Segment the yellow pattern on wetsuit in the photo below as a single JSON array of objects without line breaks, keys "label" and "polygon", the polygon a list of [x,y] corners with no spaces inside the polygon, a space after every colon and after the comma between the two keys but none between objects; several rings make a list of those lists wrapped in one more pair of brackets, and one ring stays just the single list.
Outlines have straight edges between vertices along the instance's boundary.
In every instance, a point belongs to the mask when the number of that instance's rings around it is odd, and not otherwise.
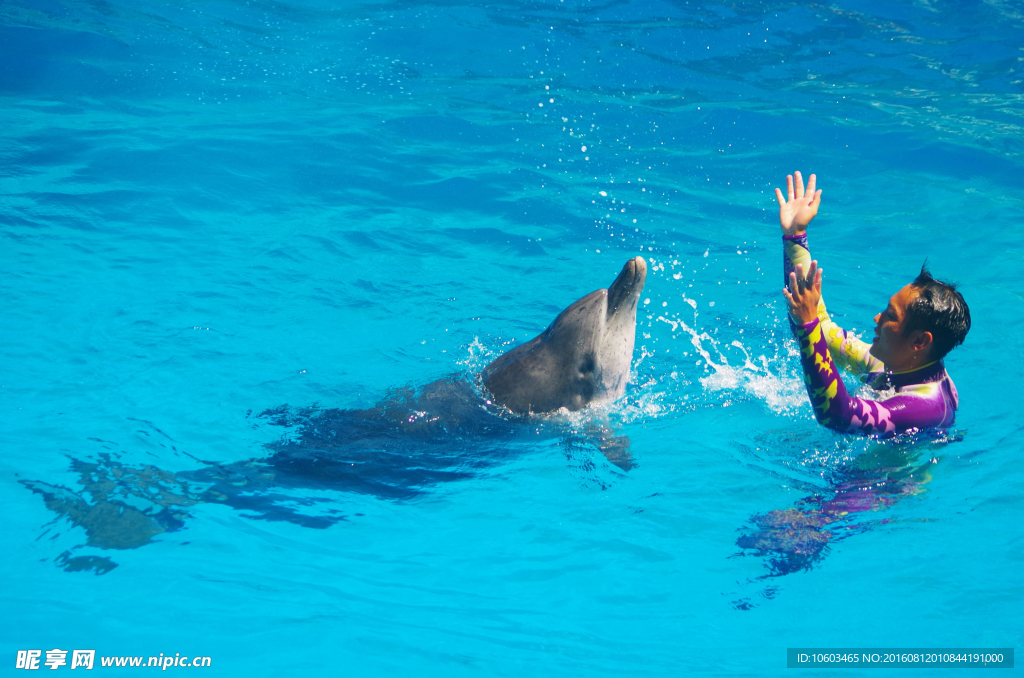
[{"label": "yellow pattern on wetsuit", "polygon": [[[817,312],[820,331],[824,333],[827,345],[837,365],[857,375],[884,371],[882,362],[869,353],[871,345],[848,333],[832,321],[822,298],[819,302]],[[797,237],[784,239],[785,265],[786,280],[790,271],[795,271],[796,265],[801,264],[805,273],[810,269],[811,258],[807,245],[806,234]],[[810,340],[812,344],[818,339],[814,337]]]}]

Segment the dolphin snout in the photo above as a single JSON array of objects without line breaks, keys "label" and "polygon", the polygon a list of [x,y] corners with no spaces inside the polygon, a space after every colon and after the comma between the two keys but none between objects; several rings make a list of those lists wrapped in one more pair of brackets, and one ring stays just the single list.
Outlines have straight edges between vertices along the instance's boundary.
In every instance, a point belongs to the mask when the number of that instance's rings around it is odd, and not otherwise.
[{"label": "dolphin snout", "polygon": [[622,305],[630,306],[629,301],[635,302],[644,286],[647,273],[647,263],[643,257],[637,256],[627,261],[619,275],[609,287],[607,292],[608,296],[607,308],[608,316],[612,316]]},{"label": "dolphin snout", "polygon": [[641,256],[637,256],[625,263],[624,270],[632,270],[634,278],[634,284],[638,284],[641,288],[645,282],[647,273],[647,264],[645,259]]}]

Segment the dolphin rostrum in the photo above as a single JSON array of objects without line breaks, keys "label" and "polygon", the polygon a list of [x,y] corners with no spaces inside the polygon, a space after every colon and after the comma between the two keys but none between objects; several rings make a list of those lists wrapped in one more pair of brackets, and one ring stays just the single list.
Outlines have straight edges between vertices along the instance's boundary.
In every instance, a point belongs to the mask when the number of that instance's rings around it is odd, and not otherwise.
[{"label": "dolphin rostrum", "polygon": [[622,396],[628,379],[635,339],[636,308],[646,279],[647,263],[641,256],[629,260],[609,288],[595,291],[583,297],[561,312],[544,332],[532,340],[507,352],[488,365],[482,373],[484,385],[494,401],[519,414],[554,412],[562,408],[577,411],[591,404],[614,400]]}]

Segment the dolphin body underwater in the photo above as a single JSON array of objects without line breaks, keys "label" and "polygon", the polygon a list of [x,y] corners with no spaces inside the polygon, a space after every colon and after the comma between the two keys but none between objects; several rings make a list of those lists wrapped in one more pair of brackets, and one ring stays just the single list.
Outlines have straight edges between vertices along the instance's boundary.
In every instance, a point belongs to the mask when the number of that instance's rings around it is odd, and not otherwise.
[{"label": "dolphin body underwater", "polygon": [[[441,482],[472,477],[476,472],[523,452],[522,442],[544,430],[572,444],[595,447],[621,470],[632,467],[627,439],[593,418],[574,429],[561,418],[548,416],[561,411],[573,412],[622,397],[630,375],[638,300],[646,281],[647,265],[642,256],[628,260],[610,287],[590,293],[564,309],[542,334],[496,358],[472,380],[456,375],[415,388],[394,389],[372,409],[357,410],[279,407],[257,416],[290,429],[290,435],[268,445],[270,456],[226,464],[201,460],[203,469],[173,473],[152,466],[128,467],[105,453],[95,462],[71,459],[85,492],[30,479],[20,482],[43,498],[47,507],[87,530],[87,545],[115,549],[135,548],[147,544],[154,535],[183,528],[189,506],[201,503],[222,503],[249,512],[250,517],[324,528],[345,519],[332,497],[309,497],[308,489],[369,494],[388,499],[408,499]],[[96,556],[71,557],[70,550],[56,559],[67,570],[93,570],[100,575],[117,565]],[[303,489],[301,498],[288,494],[288,489]]]}]

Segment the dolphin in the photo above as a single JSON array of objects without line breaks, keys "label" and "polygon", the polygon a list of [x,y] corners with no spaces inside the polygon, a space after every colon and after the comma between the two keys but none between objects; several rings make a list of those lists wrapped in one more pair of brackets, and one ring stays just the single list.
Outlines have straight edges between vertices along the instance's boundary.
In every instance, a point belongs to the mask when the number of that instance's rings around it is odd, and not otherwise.
[{"label": "dolphin", "polygon": [[592,404],[616,400],[623,395],[628,381],[635,339],[636,308],[646,280],[647,266],[645,259],[638,256],[628,260],[609,288],[595,291],[581,298],[559,314],[543,333],[497,358],[485,368],[482,374],[484,386],[495,402],[518,414],[548,413],[563,409],[576,412]]},{"label": "dolphin", "polygon": [[[310,491],[331,489],[395,500],[411,500],[439,483],[467,478],[522,451],[521,442],[541,435],[562,437],[568,450],[580,440],[594,446],[624,472],[633,467],[626,436],[617,435],[606,422],[599,420],[570,425],[556,417],[537,421],[534,416],[581,409],[622,397],[628,381],[635,339],[636,307],[646,279],[647,265],[642,256],[628,260],[610,287],[590,293],[563,310],[542,334],[498,357],[474,378],[456,374],[421,386],[393,389],[375,407],[360,410],[280,407],[256,415],[271,424],[292,428],[290,435],[266,446],[270,456],[229,463],[202,460],[184,452],[203,465],[199,469],[174,473],[153,466],[129,467],[108,453],[93,461],[72,460],[72,470],[79,474],[82,491],[35,480],[20,480],[24,486],[43,497],[47,507],[85,529],[88,545],[106,549],[132,549],[150,542],[155,535],[181,530],[196,504],[221,503],[246,511],[249,518],[286,521],[312,528],[324,528],[346,519],[331,497],[310,496]],[[72,556],[69,550],[55,560],[68,571],[93,570],[99,575],[117,566],[108,558]]]}]

